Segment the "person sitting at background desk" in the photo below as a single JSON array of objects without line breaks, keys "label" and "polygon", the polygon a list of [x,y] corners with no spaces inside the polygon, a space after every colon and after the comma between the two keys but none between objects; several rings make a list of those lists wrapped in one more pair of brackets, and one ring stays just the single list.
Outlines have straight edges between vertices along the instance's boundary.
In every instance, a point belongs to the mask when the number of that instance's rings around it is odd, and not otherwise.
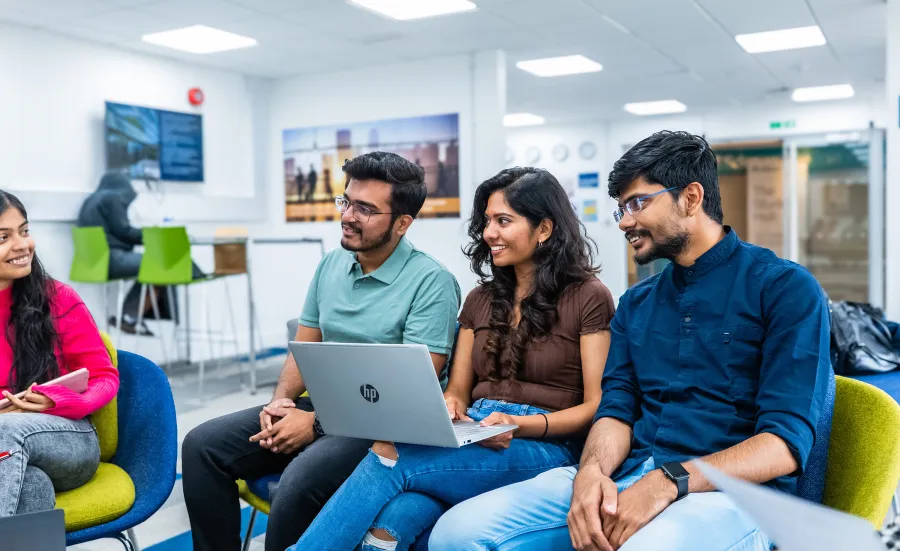
[{"label": "person sitting at background desk", "polygon": [[[452,347],[461,292],[454,276],[433,258],[415,249],[405,236],[427,198],[423,169],[392,153],[372,152],[348,161],[343,168],[349,181],[344,194],[335,200],[341,214],[342,246],[321,260],[307,294],[296,336],[296,341],[395,344],[407,343],[427,345],[436,371],[441,373]],[[194,551],[238,551],[240,547],[240,512],[236,479],[252,479],[283,471],[277,490],[272,498],[266,538],[266,551],[283,551],[298,539],[328,499],[347,478],[372,445],[371,441],[323,434],[316,421],[310,398],[299,398],[306,388],[293,356],[289,353],[270,405],[252,408],[209,421],[190,432],[184,440],[182,457],[184,496],[190,518]]]},{"label": "person sitting at background desk", "polygon": [[[136,278],[139,272],[143,254],[134,252],[134,246],[143,244],[142,229],[131,226],[128,216],[128,209],[137,196],[127,175],[121,172],[109,172],[102,177],[98,189],[87,198],[80,209],[77,221],[78,227],[103,227],[110,250],[109,279]],[[139,330],[142,335],[152,335],[146,326],[136,327],[142,285],[135,283],[125,298],[121,323],[121,328],[125,333],[134,334]],[[169,304],[168,293],[162,292],[163,287],[154,287],[153,291],[158,298],[161,318],[178,320],[177,304]],[[193,278],[198,279],[204,277],[203,271],[193,262]],[[144,317],[149,317],[152,309],[152,302],[148,298],[145,302]],[[115,325],[116,319],[110,319],[111,325]]]}]

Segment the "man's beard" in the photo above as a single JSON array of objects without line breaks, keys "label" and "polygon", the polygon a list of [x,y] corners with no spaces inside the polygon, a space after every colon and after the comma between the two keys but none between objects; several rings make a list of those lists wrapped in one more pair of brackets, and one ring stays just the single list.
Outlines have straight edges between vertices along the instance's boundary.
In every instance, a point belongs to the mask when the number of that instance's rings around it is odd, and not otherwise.
[{"label": "man's beard", "polygon": [[[342,238],[341,242],[341,246],[345,249],[352,252],[368,252],[382,247],[388,243],[392,237],[392,223],[384,233],[374,239],[366,239],[364,233],[361,232],[357,235],[360,235],[361,244],[357,246],[352,246],[346,242],[346,238]],[[350,226],[354,231],[359,229],[351,226]]]},{"label": "man's beard", "polygon": [[674,229],[673,233],[668,237],[660,241],[653,239],[649,231],[644,230],[640,230],[636,232],[639,236],[648,238],[651,242],[650,248],[645,252],[636,253],[634,257],[635,262],[640,265],[645,265],[657,259],[666,259],[672,261],[685,250],[689,242],[689,234],[684,231],[679,231]]}]

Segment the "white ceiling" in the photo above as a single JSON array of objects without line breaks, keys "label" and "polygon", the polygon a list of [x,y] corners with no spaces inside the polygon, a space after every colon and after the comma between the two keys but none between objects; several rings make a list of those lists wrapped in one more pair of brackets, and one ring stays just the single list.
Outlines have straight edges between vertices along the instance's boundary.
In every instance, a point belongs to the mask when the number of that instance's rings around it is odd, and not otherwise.
[{"label": "white ceiling", "polygon": [[[431,19],[403,22],[392,21],[339,0],[0,0],[0,20],[161,56],[267,77],[316,73],[497,48],[507,51],[509,63],[509,111],[533,111],[553,121],[623,117],[623,103],[674,98],[686,103],[690,109],[789,101],[789,88],[850,82],[861,98],[883,98],[886,37],[885,0],[476,0],[478,11]],[[141,42],[140,35],[200,23],[256,38],[260,44],[256,48],[201,56],[181,53]],[[828,40],[828,46],[750,56],[732,38],[736,34],[810,25],[819,24]],[[515,69],[516,60],[576,53],[587,55],[605,66],[601,73],[545,79]]]}]

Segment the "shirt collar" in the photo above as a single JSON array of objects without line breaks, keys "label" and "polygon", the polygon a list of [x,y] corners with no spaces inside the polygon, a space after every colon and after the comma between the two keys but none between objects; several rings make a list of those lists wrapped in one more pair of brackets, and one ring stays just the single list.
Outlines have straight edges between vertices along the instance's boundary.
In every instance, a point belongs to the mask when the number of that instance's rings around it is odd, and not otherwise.
[{"label": "shirt collar", "polygon": [[[394,250],[384,263],[378,269],[367,275],[389,285],[393,283],[399,275],[414,250],[414,248],[406,237],[402,237]],[[355,253],[350,253],[353,260],[347,273],[351,273],[360,266],[356,258]]]},{"label": "shirt collar", "polygon": [[690,279],[699,277],[709,272],[720,265],[731,257],[740,242],[736,232],[729,226],[725,226],[725,237],[710,249],[698,258],[693,265],[687,267],[681,266],[673,262],[673,270],[678,276]]}]

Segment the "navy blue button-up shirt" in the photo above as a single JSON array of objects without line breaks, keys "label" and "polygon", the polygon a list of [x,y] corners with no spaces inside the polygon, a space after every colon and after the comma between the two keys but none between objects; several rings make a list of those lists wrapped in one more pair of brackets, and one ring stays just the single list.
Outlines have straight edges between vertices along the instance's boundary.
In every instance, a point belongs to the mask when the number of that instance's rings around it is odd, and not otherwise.
[{"label": "navy blue button-up shirt", "polygon": [[669,461],[684,461],[718,452],[760,433],[771,433],[786,441],[800,468],[796,474],[769,482],[776,489],[793,492],[813,445],[817,423],[824,401],[831,368],[829,357],[830,322],[827,301],[819,284],[805,268],[777,257],[773,252],[741,241],[733,230],[726,227],[726,237],[687,268],[672,263],[661,273],[632,287],[623,295],[611,326],[612,340],[602,384],[603,396],[594,420],[610,416],[634,427],[631,453],[615,475],[625,473],[652,456],[657,466]]}]

